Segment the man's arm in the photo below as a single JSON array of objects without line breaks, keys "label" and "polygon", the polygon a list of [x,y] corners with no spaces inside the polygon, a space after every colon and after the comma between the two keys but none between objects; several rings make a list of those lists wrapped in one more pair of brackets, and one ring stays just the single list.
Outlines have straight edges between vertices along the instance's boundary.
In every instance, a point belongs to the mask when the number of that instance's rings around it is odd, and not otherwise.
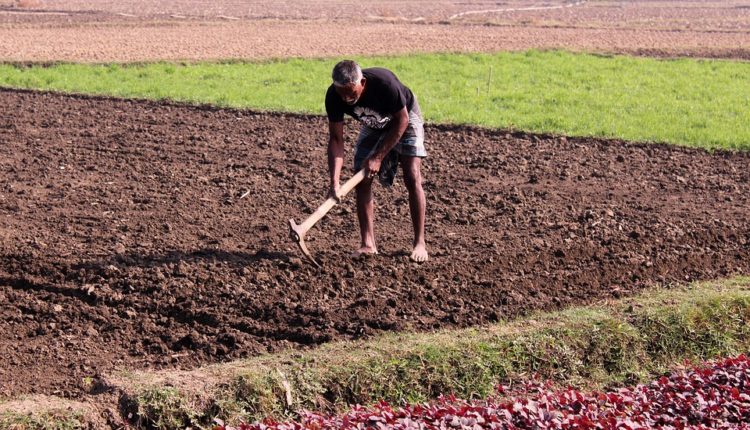
[{"label": "man's arm", "polygon": [[339,186],[341,169],[343,165],[344,153],[344,145],[343,130],[344,122],[333,122],[329,121],[328,163],[330,180],[329,193],[329,197],[338,197]]},{"label": "man's arm", "polygon": [[392,120],[385,138],[382,144],[372,156],[367,161],[368,175],[376,173],[379,171],[381,162],[390,151],[392,149],[397,145],[408,125],[409,118],[406,107],[404,107],[393,115]]}]

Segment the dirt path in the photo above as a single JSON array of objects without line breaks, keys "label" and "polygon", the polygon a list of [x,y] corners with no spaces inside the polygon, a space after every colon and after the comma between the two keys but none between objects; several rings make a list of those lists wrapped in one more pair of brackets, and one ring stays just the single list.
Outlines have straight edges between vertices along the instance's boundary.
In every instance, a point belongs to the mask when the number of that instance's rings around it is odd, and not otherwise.
[{"label": "dirt path", "polygon": [[264,1],[160,1],[156,2],[75,0],[19,1],[0,0],[0,61],[73,61],[88,62],[226,59],[262,59],[286,57],[332,57],[373,54],[398,54],[414,52],[489,52],[513,50],[561,48],[578,51],[664,56],[688,56],[750,59],[750,3],[742,0],[689,2],[671,1],[555,1],[539,3],[528,0],[495,1],[481,0],[470,2],[378,0],[355,6],[342,0],[318,2]]},{"label": "dirt path", "polygon": [[411,236],[404,185],[377,191],[381,257],[353,262],[346,256],[357,243],[351,198],[312,232],[307,242],[327,267],[321,272],[304,263],[287,237],[286,219],[301,219],[321,203],[326,185],[324,118],[275,114],[0,90],[0,274],[0,398],[31,392],[78,397],[82,379],[122,368],[183,367],[241,357],[283,347],[313,345],[334,339],[362,337],[384,330],[418,330],[482,324],[537,309],[549,309],[632,293],[650,284],[713,278],[750,270],[749,155],[705,152],[653,145],[518,135],[462,127],[428,126],[429,157],[424,172],[429,205],[428,232],[433,261],[417,267],[406,259]]}]

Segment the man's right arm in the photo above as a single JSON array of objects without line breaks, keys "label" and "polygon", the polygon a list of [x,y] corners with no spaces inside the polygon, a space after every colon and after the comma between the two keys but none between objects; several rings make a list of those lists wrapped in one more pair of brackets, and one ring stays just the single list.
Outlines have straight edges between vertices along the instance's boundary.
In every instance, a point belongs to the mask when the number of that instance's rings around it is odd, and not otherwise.
[{"label": "man's right arm", "polygon": [[328,163],[330,180],[329,191],[329,197],[334,197],[338,198],[340,175],[343,164],[344,156],[344,144],[343,131],[344,121],[336,122],[329,121]]}]

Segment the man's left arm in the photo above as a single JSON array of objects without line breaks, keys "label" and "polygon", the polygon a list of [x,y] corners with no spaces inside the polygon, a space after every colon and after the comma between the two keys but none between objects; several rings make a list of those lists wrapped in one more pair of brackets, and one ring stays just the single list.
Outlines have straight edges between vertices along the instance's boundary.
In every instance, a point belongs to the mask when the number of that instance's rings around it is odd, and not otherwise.
[{"label": "man's left arm", "polygon": [[371,155],[367,161],[368,175],[373,174],[378,172],[382,161],[385,157],[397,144],[401,138],[407,127],[409,119],[406,107],[403,107],[402,109],[393,114],[389,129],[381,145],[374,154]]}]

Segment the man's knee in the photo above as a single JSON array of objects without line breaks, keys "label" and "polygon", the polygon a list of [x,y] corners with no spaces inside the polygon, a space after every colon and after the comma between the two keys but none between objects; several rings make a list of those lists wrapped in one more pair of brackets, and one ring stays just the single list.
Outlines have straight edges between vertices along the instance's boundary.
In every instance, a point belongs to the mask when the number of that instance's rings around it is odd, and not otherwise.
[{"label": "man's knee", "polygon": [[420,164],[418,159],[408,162],[404,163],[402,167],[404,172],[404,177],[405,183],[408,188],[415,188],[421,186],[422,182],[422,178],[421,173]]},{"label": "man's knee", "polygon": [[405,175],[405,183],[408,189],[415,189],[422,186],[422,178],[420,173],[417,171]]},{"label": "man's knee", "polygon": [[367,197],[371,196],[372,192],[372,179],[366,178],[359,183],[355,187],[355,191],[357,198]]}]

